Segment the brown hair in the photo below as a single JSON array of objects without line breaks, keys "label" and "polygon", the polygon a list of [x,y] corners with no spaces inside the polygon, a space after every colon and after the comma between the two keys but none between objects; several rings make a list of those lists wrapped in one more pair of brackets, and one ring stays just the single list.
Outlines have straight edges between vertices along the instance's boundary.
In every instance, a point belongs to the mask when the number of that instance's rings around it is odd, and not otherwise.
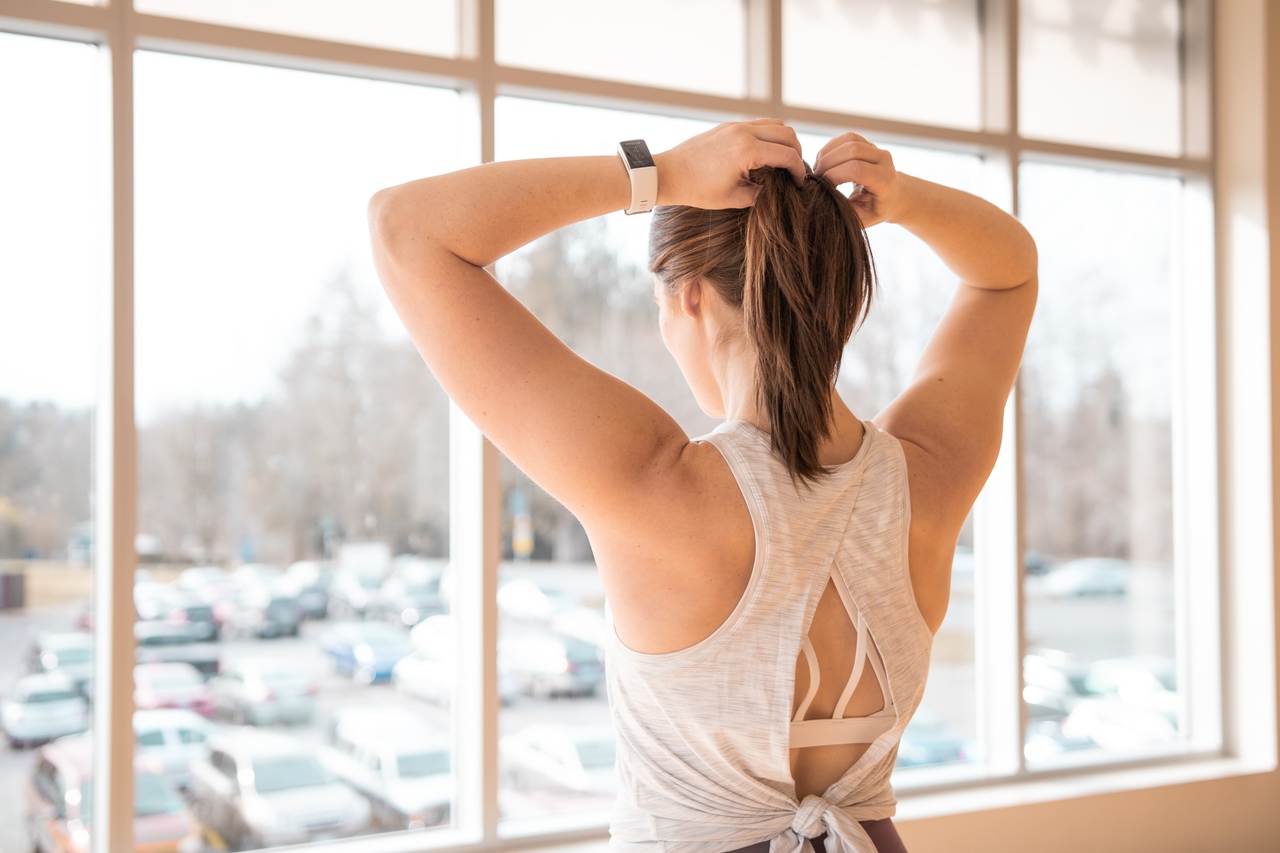
[{"label": "brown hair", "polygon": [[756,383],[758,404],[770,421],[771,445],[795,480],[813,481],[827,472],[818,462],[818,444],[830,434],[832,414],[831,389],[848,339],[867,313],[874,286],[874,267],[865,231],[850,201],[824,178],[810,174],[799,189],[786,170],[767,168],[752,171],[751,179],[761,187],[753,206],[741,209],[711,210],[680,206],[655,208],[649,243],[650,268],[673,294],[690,281],[699,279],[712,286],[727,303],[743,309],[744,328],[757,354]]}]

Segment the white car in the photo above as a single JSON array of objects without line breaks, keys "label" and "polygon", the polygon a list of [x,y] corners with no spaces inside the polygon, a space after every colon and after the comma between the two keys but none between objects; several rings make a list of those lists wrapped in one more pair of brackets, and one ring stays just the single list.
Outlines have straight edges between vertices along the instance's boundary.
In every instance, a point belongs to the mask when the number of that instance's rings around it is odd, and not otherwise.
[{"label": "white car", "polygon": [[191,807],[199,821],[237,849],[254,849],[345,838],[368,830],[372,813],[367,799],[339,778],[320,761],[315,746],[285,735],[245,728],[235,732],[212,736],[207,742],[207,755],[191,763]]},{"label": "white car", "polygon": [[1044,577],[1042,588],[1051,595],[1060,596],[1110,595],[1125,595],[1129,591],[1130,565],[1123,560],[1111,558],[1083,558],[1069,561],[1053,569]]},{"label": "white car", "polygon": [[1114,698],[1082,699],[1061,724],[1061,732],[1068,737],[1089,739],[1103,749],[1123,751],[1176,743],[1179,736],[1176,724],[1166,712],[1134,706]]},{"label": "white car", "polygon": [[315,681],[305,670],[289,660],[256,657],[235,662],[224,667],[221,673],[208,682],[215,715],[238,724],[263,725],[279,723],[304,723],[311,720],[315,710],[318,687]]},{"label": "white car", "polygon": [[[437,614],[428,617],[413,628],[409,635],[414,652],[398,661],[392,669],[391,679],[394,687],[408,695],[447,707],[451,702],[456,664],[456,643],[452,615]],[[507,643],[500,639],[498,653],[498,690],[501,703],[507,706],[514,701],[522,682],[512,669]]]},{"label": "white car", "polygon": [[521,788],[585,794],[616,794],[618,786],[616,772],[616,740],[612,725],[574,725],[534,724],[500,740],[500,761],[503,775],[513,785]]},{"label": "white car", "polygon": [[1091,665],[1085,680],[1091,693],[1100,696],[1112,696],[1129,705],[1161,712],[1171,719],[1176,719],[1180,707],[1176,687],[1176,663],[1173,657],[1147,655],[1098,660]]},{"label": "white car", "polygon": [[135,737],[135,752],[138,763],[158,775],[163,777],[180,790],[186,790],[190,783],[190,763],[204,755],[206,741],[218,729],[200,714],[185,709],[136,710],[132,718]]},{"label": "white car", "polygon": [[324,756],[325,763],[341,778],[370,800],[376,823],[384,830],[419,829],[449,823],[455,792],[455,782],[452,770],[452,747],[449,734],[434,728],[418,715],[396,706],[357,706],[344,708],[336,713],[328,729],[328,743],[332,747]]},{"label": "white car", "polygon": [[59,672],[51,672],[26,676],[18,680],[0,705],[0,723],[11,746],[17,748],[24,745],[44,742],[59,737],[84,731],[88,728],[90,712],[88,704],[72,679]]}]

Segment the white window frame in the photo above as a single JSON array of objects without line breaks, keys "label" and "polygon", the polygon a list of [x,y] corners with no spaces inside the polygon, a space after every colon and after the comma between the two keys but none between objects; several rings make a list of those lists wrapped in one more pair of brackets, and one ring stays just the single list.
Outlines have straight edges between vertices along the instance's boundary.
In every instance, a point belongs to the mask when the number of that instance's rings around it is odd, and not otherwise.
[{"label": "white window frame", "polygon": [[[721,119],[774,115],[814,133],[854,127],[883,141],[959,150],[983,157],[986,197],[1017,213],[1018,165],[1030,158],[1177,176],[1186,186],[1182,217],[1187,233],[1215,233],[1208,246],[1184,245],[1175,311],[1174,464],[1180,683],[1214,688],[1188,691],[1184,719],[1190,742],[1179,753],[1032,774],[1023,761],[1021,539],[1020,510],[1017,389],[1007,409],[1004,447],[975,513],[977,690],[987,758],[980,768],[954,768],[901,785],[903,818],[922,817],[1060,798],[1065,793],[1118,790],[1273,769],[1276,754],[1274,658],[1246,650],[1243,629],[1274,638],[1274,613],[1259,608],[1242,586],[1260,576],[1242,560],[1272,565],[1271,466],[1257,464],[1257,448],[1269,445],[1271,383],[1244,374],[1242,362],[1272,344],[1258,317],[1268,295],[1235,281],[1234,272],[1258,264],[1258,250],[1224,223],[1237,199],[1215,188],[1221,169],[1213,152],[1214,31],[1220,11],[1212,0],[1182,0],[1184,155],[1172,157],[1024,138],[1017,133],[1018,1],[982,0],[983,127],[975,131],[794,106],[782,102],[782,0],[743,0],[747,8],[747,96],[740,99],[504,66],[495,63],[494,0],[460,0],[461,54],[445,58],[135,13],[129,1],[100,8],[50,0],[4,0],[0,30],[103,45],[109,157],[110,283],[104,283],[97,427],[96,621],[103,628],[95,666],[101,701],[95,704],[96,756],[103,792],[95,807],[94,849],[101,852],[131,848],[132,821],[115,818],[132,812],[132,587],[138,482],[133,390],[133,50],[150,50],[458,89],[466,96],[475,161],[494,159],[494,99],[504,95]],[[456,714],[459,794],[455,828],[423,835],[402,834],[358,839],[361,851],[403,851],[444,847],[475,852],[602,837],[600,824],[523,837],[498,820],[497,579],[500,509],[497,452],[454,407],[450,423],[452,561],[459,567],[458,648],[465,650],[456,707],[481,708],[482,714]],[[1269,681],[1247,683],[1256,663],[1269,663]],[[1223,611],[1243,621],[1224,630]]]}]

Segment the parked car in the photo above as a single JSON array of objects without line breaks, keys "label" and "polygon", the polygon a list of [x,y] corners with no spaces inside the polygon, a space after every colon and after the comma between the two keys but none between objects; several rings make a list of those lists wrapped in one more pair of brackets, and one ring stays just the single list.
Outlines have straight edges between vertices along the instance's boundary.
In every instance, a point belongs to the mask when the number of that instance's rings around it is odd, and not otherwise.
[{"label": "parked car", "polygon": [[238,724],[263,725],[285,722],[298,723],[310,721],[315,711],[318,687],[312,678],[291,661],[255,657],[232,663],[209,682],[216,716]]},{"label": "parked car", "polygon": [[451,741],[447,732],[436,730],[418,715],[396,706],[359,706],[343,708],[335,714],[327,730],[327,740],[332,749],[327,755],[327,764],[336,774],[370,800],[375,822],[382,830],[419,829],[448,823],[455,791],[452,763]]},{"label": "parked car", "polygon": [[1038,719],[1033,718],[1029,720],[1024,742],[1024,755],[1028,762],[1043,762],[1063,753],[1083,749],[1096,748],[1097,744],[1091,738],[1077,733],[1073,734],[1062,730],[1062,720]]},{"label": "parked car", "polygon": [[133,599],[137,618],[144,620],[162,619],[166,617],[176,590],[168,585],[151,581],[135,582],[133,589]]},{"label": "parked car", "polygon": [[38,635],[28,652],[27,669],[33,673],[59,672],[68,677],[80,692],[87,696],[93,673],[93,637],[79,632],[46,632]]},{"label": "parked car", "polygon": [[[94,789],[93,781],[92,738],[87,735],[60,739],[43,747],[35,754],[30,773],[22,788],[23,806],[28,842],[36,853],[89,853],[91,842],[90,836]],[[196,825],[176,789],[161,776],[151,771],[141,761],[135,761],[133,834],[137,841],[136,850],[148,853],[199,853],[203,848],[203,840]]]},{"label": "parked car", "polygon": [[59,737],[85,731],[89,724],[89,708],[87,702],[72,680],[62,673],[52,672],[25,676],[18,679],[0,704],[0,724],[10,745],[15,748],[46,741]]},{"label": "parked car", "polygon": [[375,622],[367,623],[349,622],[338,624],[320,636],[321,649],[328,655],[335,671],[365,683],[388,679],[395,664],[413,651],[405,633],[385,623]]},{"label": "parked car", "polygon": [[1130,750],[1175,743],[1179,735],[1175,718],[1158,710],[1130,705],[1113,697],[1081,700],[1060,726],[1065,735],[1076,738],[1087,738],[1102,748],[1112,750]]},{"label": "parked car", "polygon": [[192,808],[198,819],[236,851],[344,838],[367,831],[372,813],[367,799],[333,774],[318,758],[315,746],[285,735],[245,728],[214,735],[207,740],[207,755],[191,762],[191,786]]},{"label": "parked car", "polygon": [[329,615],[334,618],[352,620],[365,618],[370,604],[380,595],[383,579],[381,575],[359,573],[352,571],[343,571],[336,574],[331,583],[329,593]]},{"label": "parked car", "polygon": [[597,646],[577,638],[555,632],[528,631],[514,632],[507,637],[508,661],[525,694],[542,697],[566,696],[589,696],[594,694],[604,679],[603,657],[602,650]]},{"label": "parked car", "polygon": [[1122,560],[1110,558],[1082,558],[1066,562],[1048,572],[1043,578],[1042,588],[1051,595],[1060,596],[1112,595],[1127,595],[1130,573],[1130,565]]},{"label": "parked car", "polygon": [[188,624],[163,621],[138,621],[133,624],[136,644],[135,657],[137,664],[171,662],[190,663],[206,677],[218,673],[220,662],[217,647],[201,640],[201,632]]},{"label": "parked car", "polygon": [[533,724],[500,740],[500,761],[503,775],[514,787],[562,792],[614,794],[617,790],[615,734],[609,725],[573,725]]},{"label": "parked car", "polygon": [[1094,696],[1113,696],[1129,705],[1162,712],[1171,719],[1176,719],[1180,707],[1176,686],[1176,662],[1172,656],[1144,655],[1098,660],[1090,666],[1086,679],[1087,688]]},{"label": "parked car", "polygon": [[256,563],[246,563],[235,569],[230,576],[233,583],[241,590],[247,587],[262,586],[269,587],[283,579],[284,573],[280,568],[272,565]]},{"label": "parked car", "polygon": [[301,613],[295,591],[285,590],[279,586],[249,585],[241,588],[234,601],[234,607],[229,609],[222,629],[238,636],[262,638],[271,638],[285,636],[297,636],[300,630]]},{"label": "parked car", "polygon": [[184,792],[190,785],[190,762],[205,754],[205,741],[217,730],[205,717],[186,709],[135,710],[132,720],[135,737],[135,753],[139,765],[164,778],[177,789]]},{"label": "parked car", "polygon": [[949,725],[927,706],[920,705],[902,735],[898,749],[896,767],[912,767],[961,762],[967,759],[968,740],[963,734]]},{"label": "parked car", "polygon": [[[451,705],[457,661],[455,631],[452,616],[447,614],[437,614],[428,617],[410,631],[409,638],[414,651],[396,663],[392,671],[391,679],[394,686],[408,695],[444,706]],[[508,642],[500,637],[498,647],[498,690],[501,703],[507,706],[514,701],[521,688],[521,681],[512,668]]]},{"label": "parked car", "polygon": [[171,622],[188,625],[192,634],[200,641],[209,641],[219,639],[220,625],[215,617],[213,605],[202,600],[197,595],[176,590],[172,591],[168,609],[164,618]]},{"label": "parked car", "polygon": [[290,565],[285,573],[285,578],[297,591],[297,600],[299,609],[304,619],[323,619],[328,615],[329,595],[329,588],[332,581],[332,573],[327,564],[310,561],[299,561]]},{"label": "parked car", "polygon": [[376,596],[371,597],[366,608],[366,617],[384,619],[393,623],[411,627],[432,615],[444,613],[446,609],[440,590],[441,573],[421,569],[403,574],[392,575],[383,582]]},{"label": "parked car", "polygon": [[221,567],[211,566],[202,566],[185,569],[174,580],[172,585],[180,591],[194,595],[206,603],[212,603],[234,597],[237,586],[230,573]]},{"label": "parked car", "polygon": [[1023,679],[1027,689],[1036,688],[1032,695],[1037,704],[1051,705],[1062,710],[1064,717],[1082,699],[1092,696],[1093,692],[1088,684],[1090,664],[1063,650],[1039,648],[1032,648],[1023,656]]},{"label": "parked car", "polygon": [[212,716],[214,708],[211,694],[200,671],[189,663],[175,662],[158,662],[136,665],[134,671],[135,690],[134,698],[136,709],[153,709],[168,708],[189,710],[206,717]]}]

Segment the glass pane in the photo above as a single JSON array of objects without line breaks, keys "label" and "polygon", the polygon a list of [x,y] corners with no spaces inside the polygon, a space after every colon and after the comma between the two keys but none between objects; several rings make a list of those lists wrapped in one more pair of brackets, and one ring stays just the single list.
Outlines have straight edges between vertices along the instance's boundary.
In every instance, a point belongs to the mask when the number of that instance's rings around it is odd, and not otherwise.
[{"label": "glass pane", "polygon": [[500,64],[663,87],[739,97],[746,94],[745,9],[742,0],[651,0],[643,4],[605,3],[590,0],[496,0],[496,56]]},{"label": "glass pane", "polygon": [[1078,749],[1108,756],[1176,745],[1181,736],[1179,685],[1175,682],[1175,622],[1173,573],[1172,402],[1171,352],[1172,250],[1181,189],[1178,180],[1031,163],[1021,169],[1023,217],[1039,244],[1041,295],[1022,368],[1021,393],[1026,553],[1025,699],[1031,720],[1025,749],[1031,763],[1050,762]]},{"label": "glass pane", "polygon": [[445,56],[458,55],[459,48],[458,0],[366,0],[358,4],[335,0],[273,0],[267,3],[256,0],[135,0],[136,9],[140,12],[257,30]]},{"label": "glass pane", "polygon": [[[149,53],[137,54],[137,404],[139,420],[139,527],[149,544],[136,584],[138,656],[135,729],[164,729],[166,744],[145,757],[180,785],[209,836],[239,850],[449,824],[454,792],[448,703],[427,704],[411,691],[399,667],[422,638],[417,628],[448,613],[448,401],[431,379],[378,286],[367,245],[366,203],[378,188],[457,166],[458,98],[454,92]],[[247,787],[259,793],[296,791],[300,796],[250,797]]]},{"label": "glass pane", "polygon": [[[783,0],[783,96],[788,103],[875,116],[976,129],[981,123],[981,46],[978,0],[898,0],[892,3],[875,0]],[[892,69],[891,73],[876,73],[883,69]]]},{"label": "glass pane", "polygon": [[0,518],[0,647],[8,650],[0,654],[0,727],[7,745],[0,753],[0,850],[28,850],[66,832],[77,815],[49,813],[50,805],[65,802],[53,776],[37,772],[45,755],[87,755],[86,739],[75,735],[90,728],[92,684],[93,437],[97,371],[97,311],[105,276],[101,200],[104,152],[99,115],[100,55],[93,46],[0,34],[0,112],[11,132],[0,134]]},{"label": "glass pane", "polygon": [[[498,603],[501,615],[499,648],[501,760],[500,805],[506,828],[572,812],[606,821],[617,785],[613,778],[613,736],[603,682],[604,596],[585,534],[575,518],[503,457],[503,550]],[[702,415],[658,334],[646,257],[648,217],[616,215],[581,223],[548,236],[497,263],[498,278],[578,353],[635,386],[666,408],[692,436],[708,432],[715,424]],[[701,122],[506,98],[497,101],[497,159],[585,153],[612,153],[618,140],[643,136],[657,152],[709,127]],[[554,139],[528,130],[549,125],[563,130]]]},{"label": "glass pane", "polygon": [[[957,282],[942,262],[920,241],[901,228],[883,224],[869,230],[877,273],[877,288],[867,320],[847,345],[836,387],[856,416],[872,418],[907,387],[923,348],[951,300]],[[930,671],[923,703],[904,733],[897,760],[898,778],[912,769],[980,760],[975,683],[975,629],[973,603],[974,554],[971,523],[965,523],[954,558],[951,604],[933,643]],[[978,157],[886,144],[899,170],[971,192],[979,192],[982,164]],[[807,159],[811,161],[828,139],[805,134],[800,138]]]},{"label": "glass pane", "polygon": [[1028,136],[1065,142],[1122,148],[1176,156],[1183,151],[1181,128],[1181,33],[1180,6],[1176,0],[1136,3],[1114,1],[1083,3],[1060,0],[1020,0],[1019,110],[1020,132]]}]

